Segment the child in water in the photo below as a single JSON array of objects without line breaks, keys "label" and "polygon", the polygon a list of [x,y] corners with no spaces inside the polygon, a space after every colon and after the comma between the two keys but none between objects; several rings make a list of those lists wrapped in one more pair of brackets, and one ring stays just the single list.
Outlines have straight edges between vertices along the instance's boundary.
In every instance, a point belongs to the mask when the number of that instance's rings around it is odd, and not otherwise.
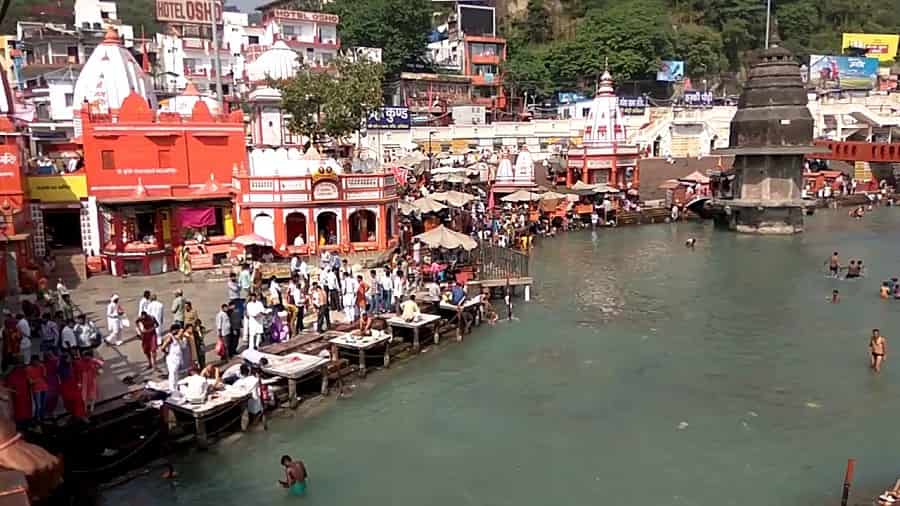
[{"label": "child in water", "polygon": [[840,300],[839,296],[839,292],[836,288],[834,291],[833,289],[832,295],[830,301],[833,304],[839,303]]},{"label": "child in water", "polygon": [[880,294],[880,298],[884,299],[888,299],[891,296],[889,284],[886,280],[880,288],[879,292]]}]

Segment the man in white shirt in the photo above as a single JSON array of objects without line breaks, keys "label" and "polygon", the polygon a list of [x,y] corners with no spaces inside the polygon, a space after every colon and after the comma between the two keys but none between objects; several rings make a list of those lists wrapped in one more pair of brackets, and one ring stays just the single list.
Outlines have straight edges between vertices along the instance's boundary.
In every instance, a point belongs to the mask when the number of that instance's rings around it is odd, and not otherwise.
[{"label": "man in white shirt", "polygon": [[393,282],[393,293],[392,291],[393,298],[392,303],[393,307],[393,311],[399,313],[400,309],[400,304],[404,299],[408,287],[406,279],[402,271],[397,270]]},{"label": "man in white shirt", "polygon": [[358,284],[355,279],[351,276],[349,272],[344,272],[342,285],[343,289],[342,298],[343,307],[347,321],[348,322],[352,322],[356,320],[356,293],[358,286]]},{"label": "man in white shirt", "polygon": [[301,260],[299,254],[294,254],[291,259],[290,264],[290,271],[292,276],[299,275],[300,266]]},{"label": "man in white shirt", "polygon": [[389,269],[386,269],[382,271],[379,282],[381,286],[381,296],[378,302],[378,311],[382,313],[387,312],[392,303],[392,299],[393,283]]},{"label": "man in white shirt", "polygon": [[157,294],[150,294],[150,301],[145,311],[156,320],[157,324],[156,330],[157,336],[157,344],[161,344],[161,340],[164,333],[164,319],[165,309],[163,303],[157,300]]},{"label": "man in white shirt", "polygon": [[251,294],[247,305],[246,312],[248,323],[248,337],[249,349],[256,350],[258,347],[258,341],[264,331],[262,317],[266,310],[262,303],[255,294]]},{"label": "man in white shirt", "polygon": [[66,322],[61,331],[61,346],[63,350],[68,349],[73,349],[78,347],[78,340],[73,327],[75,323],[70,320]]},{"label": "man in white shirt", "polygon": [[231,324],[230,315],[228,314],[229,306],[228,304],[223,304],[216,316],[216,324],[217,334],[224,344],[227,351],[231,332]]},{"label": "man in white shirt", "polygon": [[306,296],[303,291],[299,275],[293,277],[289,283],[288,288],[288,292],[293,306],[296,307],[296,313],[294,319],[295,332],[298,333],[304,331],[304,325],[303,320],[305,316]]},{"label": "man in white shirt", "polygon": [[255,416],[261,413],[263,409],[259,389],[259,380],[256,376],[251,374],[249,367],[245,364],[241,364],[239,371],[239,379],[234,382],[233,386],[239,388],[243,391],[247,391],[250,395],[247,403],[247,407],[249,414]]},{"label": "man in white shirt", "polygon": [[329,306],[336,309],[340,307],[341,308],[337,274],[334,270],[329,268],[325,273],[325,287],[327,290],[329,299],[328,300]]},{"label": "man in white shirt", "polygon": [[190,403],[201,404],[205,402],[210,385],[210,382],[195,369],[190,376],[179,383],[179,389],[184,396]]},{"label": "man in white shirt", "polygon": [[138,304],[138,310],[136,314],[140,315],[145,312],[150,315],[148,308],[151,302],[151,292],[148,290],[143,291],[143,295]]},{"label": "man in white shirt", "polygon": [[107,344],[118,346],[122,344],[121,334],[122,330],[122,323],[121,319],[122,315],[120,311],[119,302],[119,296],[115,293],[111,298],[106,310],[107,324],[107,330],[110,332],[106,339]]},{"label": "man in white shirt", "polygon": [[87,320],[85,314],[80,314],[77,318],[77,322],[73,330],[76,336],[77,344],[80,348],[89,348],[93,346],[94,337],[97,333],[97,329],[92,322]]}]

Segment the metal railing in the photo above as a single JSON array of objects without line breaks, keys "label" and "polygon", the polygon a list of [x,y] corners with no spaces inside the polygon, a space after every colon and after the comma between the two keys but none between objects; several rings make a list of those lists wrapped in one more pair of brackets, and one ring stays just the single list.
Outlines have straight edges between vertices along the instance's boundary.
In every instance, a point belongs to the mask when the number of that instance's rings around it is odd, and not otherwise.
[{"label": "metal railing", "polygon": [[484,241],[480,241],[478,251],[478,279],[483,280],[493,280],[511,278],[523,278],[529,276],[529,255],[513,249],[496,246]]}]

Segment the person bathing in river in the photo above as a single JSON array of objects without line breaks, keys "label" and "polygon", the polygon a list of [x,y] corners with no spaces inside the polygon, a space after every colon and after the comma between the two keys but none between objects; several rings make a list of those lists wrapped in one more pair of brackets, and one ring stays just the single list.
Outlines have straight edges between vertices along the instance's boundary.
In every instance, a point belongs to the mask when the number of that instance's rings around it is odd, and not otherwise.
[{"label": "person bathing in river", "polygon": [[880,298],[884,299],[888,299],[890,297],[891,293],[890,286],[888,281],[884,281],[881,286],[879,290],[879,294]]},{"label": "person bathing in river", "polygon": [[840,302],[840,300],[839,291],[836,289],[832,291],[832,295],[830,301],[832,304],[836,304]]},{"label": "person bathing in river", "polygon": [[304,464],[301,460],[293,460],[289,455],[283,455],[280,461],[285,473],[285,480],[279,480],[279,484],[283,487],[289,489],[291,495],[298,496],[305,495],[307,486],[308,474]]},{"label": "person bathing in river", "polygon": [[851,279],[860,277],[861,273],[862,266],[861,265],[861,260],[858,264],[856,261],[851,260],[847,268],[846,279]]},{"label": "person bathing in river", "polygon": [[839,255],[837,251],[835,251],[827,262],[828,267],[830,272],[833,277],[838,277],[840,268],[840,260]]},{"label": "person bathing in river", "polygon": [[880,334],[879,329],[873,329],[869,345],[871,353],[871,367],[876,373],[879,372],[882,364],[886,355],[886,338]]}]

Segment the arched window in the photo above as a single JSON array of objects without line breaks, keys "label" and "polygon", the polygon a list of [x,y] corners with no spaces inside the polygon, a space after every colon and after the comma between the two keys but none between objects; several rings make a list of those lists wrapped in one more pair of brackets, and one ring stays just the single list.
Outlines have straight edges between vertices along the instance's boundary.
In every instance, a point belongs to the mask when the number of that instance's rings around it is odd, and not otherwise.
[{"label": "arched window", "polygon": [[304,246],[307,242],[307,221],[306,217],[303,213],[293,212],[286,216],[285,221],[287,244],[291,246]]},{"label": "arched window", "polygon": [[255,216],[253,220],[253,229],[254,233],[275,243],[274,223],[271,215],[264,213],[260,213]]},{"label": "arched window", "polygon": [[316,220],[317,228],[318,242],[320,246],[333,245],[338,245],[338,222],[336,213],[329,211],[320,213]]},{"label": "arched window", "polygon": [[361,209],[354,212],[349,216],[350,238],[350,242],[375,242],[377,239],[376,232],[377,222],[375,213],[370,210]]},{"label": "arched window", "polygon": [[386,236],[389,240],[394,237],[396,224],[395,219],[396,214],[393,206],[387,206],[386,223]]}]

